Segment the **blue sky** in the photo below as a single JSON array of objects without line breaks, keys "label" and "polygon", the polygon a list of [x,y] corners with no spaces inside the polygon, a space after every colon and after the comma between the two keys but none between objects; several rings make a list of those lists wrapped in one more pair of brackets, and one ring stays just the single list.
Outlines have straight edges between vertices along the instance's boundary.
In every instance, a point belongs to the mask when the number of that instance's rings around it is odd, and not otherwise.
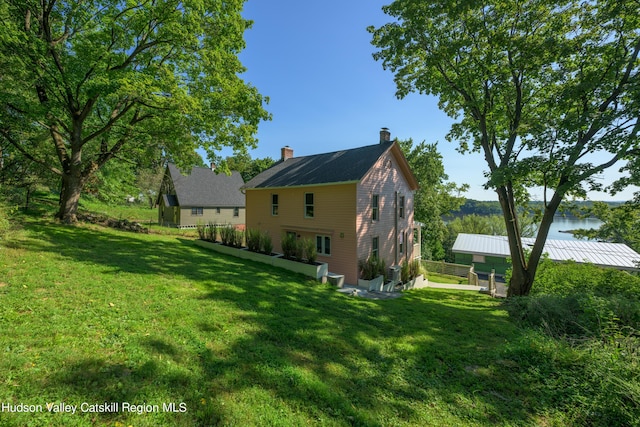
[{"label": "blue sky", "polygon": [[[391,1],[367,0],[334,0],[312,1],[276,0],[247,0],[242,16],[254,21],[252,28],[245,33],[246,48],[239,57],[248,71],[241,76],[271,100],[267,108],[274,120],[260,124],[258,135],[258,148],[251,152],[253,158],[271,157],[278,160],[281,146],[289,145],[297,156],[328,152],[378,143],[380,127],[390,128],[392,138],[411,139],[417,142],[437,143],[450,181],[471,185],[466,197],[481,200],[497,200],[495,193],[483,189],[485,162],[480,153],[462,155],[455,150],[457,144],[446,141],[445,137],[453,121],[438,109],[436,97],[413,94],[401,100],[396,99],[393,75],[372,58],[374,47],[370,44],[371,36],[365,29],[370,25],[379,26],[391,20],[380,8]],[[591,199],[604,200],[611,198],[605,194],[592,194]],[[630,190],[614,199],[621,200],[632,197]]]}]

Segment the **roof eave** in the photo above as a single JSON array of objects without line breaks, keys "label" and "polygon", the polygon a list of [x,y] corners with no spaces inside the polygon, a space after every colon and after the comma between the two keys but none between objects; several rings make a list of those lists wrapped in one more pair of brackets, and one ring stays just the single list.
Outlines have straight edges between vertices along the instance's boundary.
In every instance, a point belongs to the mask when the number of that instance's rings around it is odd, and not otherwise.
[{"label": "roof eave", "polygon": [[349,181],[330,182],[322,183],[306,184],[286,186],[266,186],[262,187],[258,186],[254,187],[243,187],[242,190],[264,190],[269,189],[273,190],[282,189],[289,189],[309,187],[315,187],[335,185],[340,185],[357,184],[362,180],[351,180]]},{"label": "roof eave", "polygon": [[390,148],[394,153],[394,154],[399,161],[399,166],[405,176],[405,178],[410,187],[411,190],[415,191],[419,189],[419,184],[402,150],[397,142],[394,142]]}]

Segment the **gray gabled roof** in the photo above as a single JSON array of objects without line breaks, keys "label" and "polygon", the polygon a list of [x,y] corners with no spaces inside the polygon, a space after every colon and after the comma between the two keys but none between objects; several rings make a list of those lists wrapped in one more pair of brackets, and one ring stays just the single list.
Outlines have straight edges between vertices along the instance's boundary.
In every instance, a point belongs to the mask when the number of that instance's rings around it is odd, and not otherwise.
[{"label": "gray gabled roof", "polygon": [[[564,261],[571,260],[581,263],[585,262],[600,266],[629,270],[638,270],[638,264],[640,260],[640,255],[626,245],[619,243],[613,243],[585,241],[559,240],[547,239],[543,251],[548,254],[550,259],[556,261]],[[507,236],[497,236],[459,233],[452,249],[453,252],[481,255],[504,257],[510,256],[508,240]],[[536,239],[530,238],[522,238],[522,242],[525,247],[532,247]]]},{"label": "gray gabled roof", "polygon": [[382,155],[393,146],[394,142],[385,142],[378,144],[333,152],[307,156],[290,158],[279,162],[270,168],[256,176],[246,184],[244,188],[267,188],[288,187],[334,183],[359,182]]},{"label": "gray gabled roof", "polygon": [[175,189],[177,202],[180,206],[187,207],[245,207],[245,196],[241,191],[244,182],[239,172],[233,172],[230,176],[221,172],[217,174],[209,168],[198,167],[194,167],[188,176],[183,175],[174,164],[169,163],[168,168]]}]

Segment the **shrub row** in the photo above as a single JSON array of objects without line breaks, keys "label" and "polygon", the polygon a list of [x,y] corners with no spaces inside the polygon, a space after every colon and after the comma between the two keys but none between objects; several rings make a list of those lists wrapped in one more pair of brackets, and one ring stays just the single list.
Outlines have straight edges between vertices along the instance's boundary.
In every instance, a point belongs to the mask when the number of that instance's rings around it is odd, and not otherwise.
[{"label": "shrub row", "polygon": [[254,229],[246,229],[246,239],[247,247],[249,251],[271,255],[273,250],[273,246],[271,238],[269,234],[260,230]]},{"label": "shrub row", "polygon": [[305,261],[310,264],[315,263],[317,258],[317,249],[315,243],[312,239],[306,238],[299,239],[293,234],[284,234],[282,237],[282,243],[281,243],[283,254],[285,258],[300,261]]},{"label": "shrub row", "polygon": [[207,225],[198,223],[196,226],[198,233],[199,239],[214,242],[220,241],[224,245],[235,247],[242,247],[244,239],[244,233],[240,230],[236,229],[233,225],[229,224],[221,226],[210,221]]},{"label": "shrub row", "polygon": [[385,271],[386,269],[384,260],[379,258],[376,256],[371,256],[365,260],[359,260],[358,265],[360,273],[360,277],[364,280],[372,280],[381,275],[385,275]]}]

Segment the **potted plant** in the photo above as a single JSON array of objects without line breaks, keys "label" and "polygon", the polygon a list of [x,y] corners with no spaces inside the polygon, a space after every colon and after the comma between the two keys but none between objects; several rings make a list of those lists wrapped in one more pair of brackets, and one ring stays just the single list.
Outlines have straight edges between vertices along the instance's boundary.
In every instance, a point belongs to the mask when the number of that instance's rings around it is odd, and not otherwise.
[{"label": "potted plant", "polygon": [[385,261],[375,256],[371,256],[365,260],[360,260],[358,264],[360,272],[360,278],[358,281],[358,286],[363,287],[371,291],[382,291],[384,283],[385,265]]},{"label": "potted plant", "polygon": [[403,288],[404,290],[422,287],[424,283],[424,277],[421,263],[419,259],[413,259],[415,260],[408,261],[404,260],[401,267],[401,279],[403,283]]}]

